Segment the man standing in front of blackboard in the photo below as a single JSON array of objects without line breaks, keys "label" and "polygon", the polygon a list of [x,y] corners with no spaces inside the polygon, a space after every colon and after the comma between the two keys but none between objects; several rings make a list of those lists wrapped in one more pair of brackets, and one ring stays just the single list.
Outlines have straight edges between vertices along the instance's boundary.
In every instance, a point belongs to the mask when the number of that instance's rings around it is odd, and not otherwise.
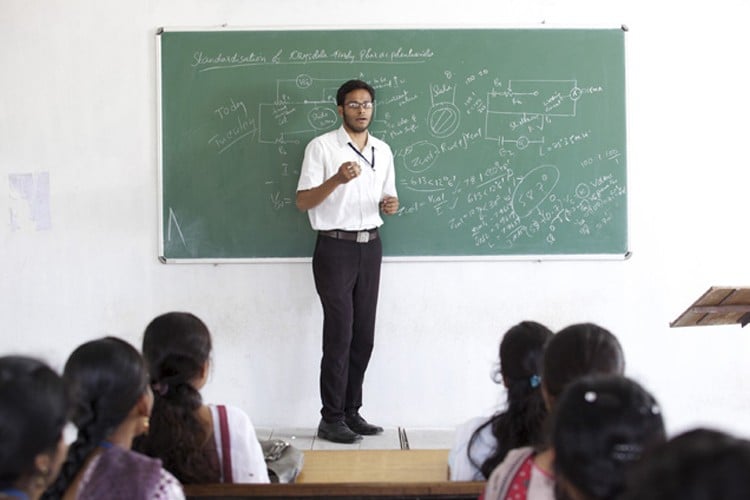
[{"label": "man standing in front of blackboard", "polygon": [[336,97],[338,112],[342,119],[342,126],[315,138],[307,145],[297,189],[296,204],[301,211],[307,211],[312,227],[318,234],[313,259],[313,271],[316,289],[322,304],[324,316],[320,387],[322,406],[318,437],[335,442],[352,443],[362,440],[362,435],[375,435],[384,431],[381,427],[368,423],[360,414],[363,380],[373,347],[382,250],[378,227],[384,223],[379,212],[389,215],[396,214],[399,206],[395,184],[395,171],[392,151],[386,143],[370,135],[368,130],[373,114],[375,90],[362,80],[349,80],[339,88]]}]

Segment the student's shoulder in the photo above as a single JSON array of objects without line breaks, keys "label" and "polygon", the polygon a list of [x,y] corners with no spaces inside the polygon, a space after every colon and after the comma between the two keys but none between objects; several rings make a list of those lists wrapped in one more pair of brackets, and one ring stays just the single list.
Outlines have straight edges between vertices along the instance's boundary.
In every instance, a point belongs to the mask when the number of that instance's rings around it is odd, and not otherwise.
[{"label": "student's shoulder", "polygon": [[[488,417],[474,417],[457,426],[454,435],[454,443],[449,453],[448,459],[450,474],[450,479],[454,481],[467,480],[476,480],[482,477],[481,472],[469,458],[467,453],[470,439],[474,433],[483,423],[487,421]],[[480,464],[484,458],[476,457],[476,453],[472,452],[472,457],[476,458]]]},{"label": "student's shoulder", "polygon": [[489,417],[485,416],[477,416],[469,419],[460,424],[456,427],[455,436],[457,441],[462,441],[466,440],[479,428],[489,420]]},{"label": "student's shoulder", "polygon": [[155,489],[153,498],[164,498],[170,500],[184,500],[185,498],[184,492],[181,484],[172,473],[162,468],[160,472],[159,481]]},{"label": "student's shoulder", "polygon": [[489,483],[496,481],[516,472],[521,465],[527,460],[533,458],[534,452],[534,448],[530,447],[520,447],[508,451],[504,459],[494,470],[489,479]]},{"label": "student's shoulder", "polygon": [[236,406],[227,404],[211,404],[208,405],[211,410],[216,425],[219,421],[220,417],[219,411],[219,407],[224,407],[227,417],[227,422],[231,429],[238,431],[245,429],[246,434],[253,430],[253,424],[248,414],[242,409]]},{"label": "student's shoulder", "polygon": [[233,415],[243,416],[241,415],[247,416],[247,413],[242,409],[234,405],[230,404],[215,404],[214,403],[206,405],[211,409],[212,413],[218,413],[221,406],[226,412],[228,416],[235,416]]},{"label": "student's shoulder", "polygon": [[523,447],[509,450],[502,462],[495,468],[488,479],[484,495],[485,500],[503,499],[505,498],[514,477],[524,463],[534,455],[534,449],[531,447]]}]

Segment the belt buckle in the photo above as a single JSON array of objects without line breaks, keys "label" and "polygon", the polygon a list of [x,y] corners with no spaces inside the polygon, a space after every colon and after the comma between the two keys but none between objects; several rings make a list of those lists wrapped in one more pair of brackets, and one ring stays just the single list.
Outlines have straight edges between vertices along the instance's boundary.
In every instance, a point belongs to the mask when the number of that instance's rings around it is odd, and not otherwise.
[{"label": "belt buckle", "polygon": [[370,234],[369,231],[358,231],[356,237],[356,242],[359,243],[368,243],[370,238]]}]

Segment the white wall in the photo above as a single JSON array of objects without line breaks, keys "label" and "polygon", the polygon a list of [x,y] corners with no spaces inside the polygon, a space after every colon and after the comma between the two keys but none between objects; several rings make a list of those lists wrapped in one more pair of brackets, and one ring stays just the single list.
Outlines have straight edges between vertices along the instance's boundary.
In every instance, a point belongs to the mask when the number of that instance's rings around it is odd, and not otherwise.
[{"label": "white wall", "polygon": [[[163,265],[157,262],[155,31],[160,26],[322,27],[327,26],[539,26],[627,26],[629,198],[632,259],[622,262],[551,262],[385,263],[383,272],[376,348],[366,382],[365,416],[383,425],[417,427],[452,426],[471,416],[491,411],[502,395],[490,379],[500,334],[515,322],[533,318],[557,330],[574,322],[595,321],[613,330],[625,345],[629,373],[650,388],[662,402],[671,432],[703,423],[750,435],[750,332],[735,326],[671,329],[667,325],[710,285],[750,286],[747,188],[750,184],[747,146],[750,111],[746,27],[750,6],[745,0],[717,0],[711,3],[580,0],[554,1],[394,1],[279,0],[272,2],[225,0],[2,0],[0,7],[0,205],[0,351],[41,355],[59,368],[72,349],[82,341],[107,334],[122,336],[139,346],[142,330],[152,317],[168,310],[190,310],[204,319],[215,335],[215,369],[205,399],[232,402],[246,409],[258,426],[315,426],[319,408],[317,382],[322,318],[309,264]],[[36,230],[33,224],[11,229],[11,176],[46,172],[50,182],[50,229]]]}]

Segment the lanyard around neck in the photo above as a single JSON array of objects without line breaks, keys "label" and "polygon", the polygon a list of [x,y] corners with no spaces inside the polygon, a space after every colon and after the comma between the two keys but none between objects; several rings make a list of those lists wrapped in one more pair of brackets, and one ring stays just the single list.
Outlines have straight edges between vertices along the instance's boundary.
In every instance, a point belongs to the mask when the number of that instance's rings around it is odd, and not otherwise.
[{"label": "lanyard around neck", "polygon": [[371,146],[371,150],[372,158],[373,159],[369,160],[350,142],[348,144],[351,149],[370,166],[374,171],[375,165],[375,161],[374,146]]}]

